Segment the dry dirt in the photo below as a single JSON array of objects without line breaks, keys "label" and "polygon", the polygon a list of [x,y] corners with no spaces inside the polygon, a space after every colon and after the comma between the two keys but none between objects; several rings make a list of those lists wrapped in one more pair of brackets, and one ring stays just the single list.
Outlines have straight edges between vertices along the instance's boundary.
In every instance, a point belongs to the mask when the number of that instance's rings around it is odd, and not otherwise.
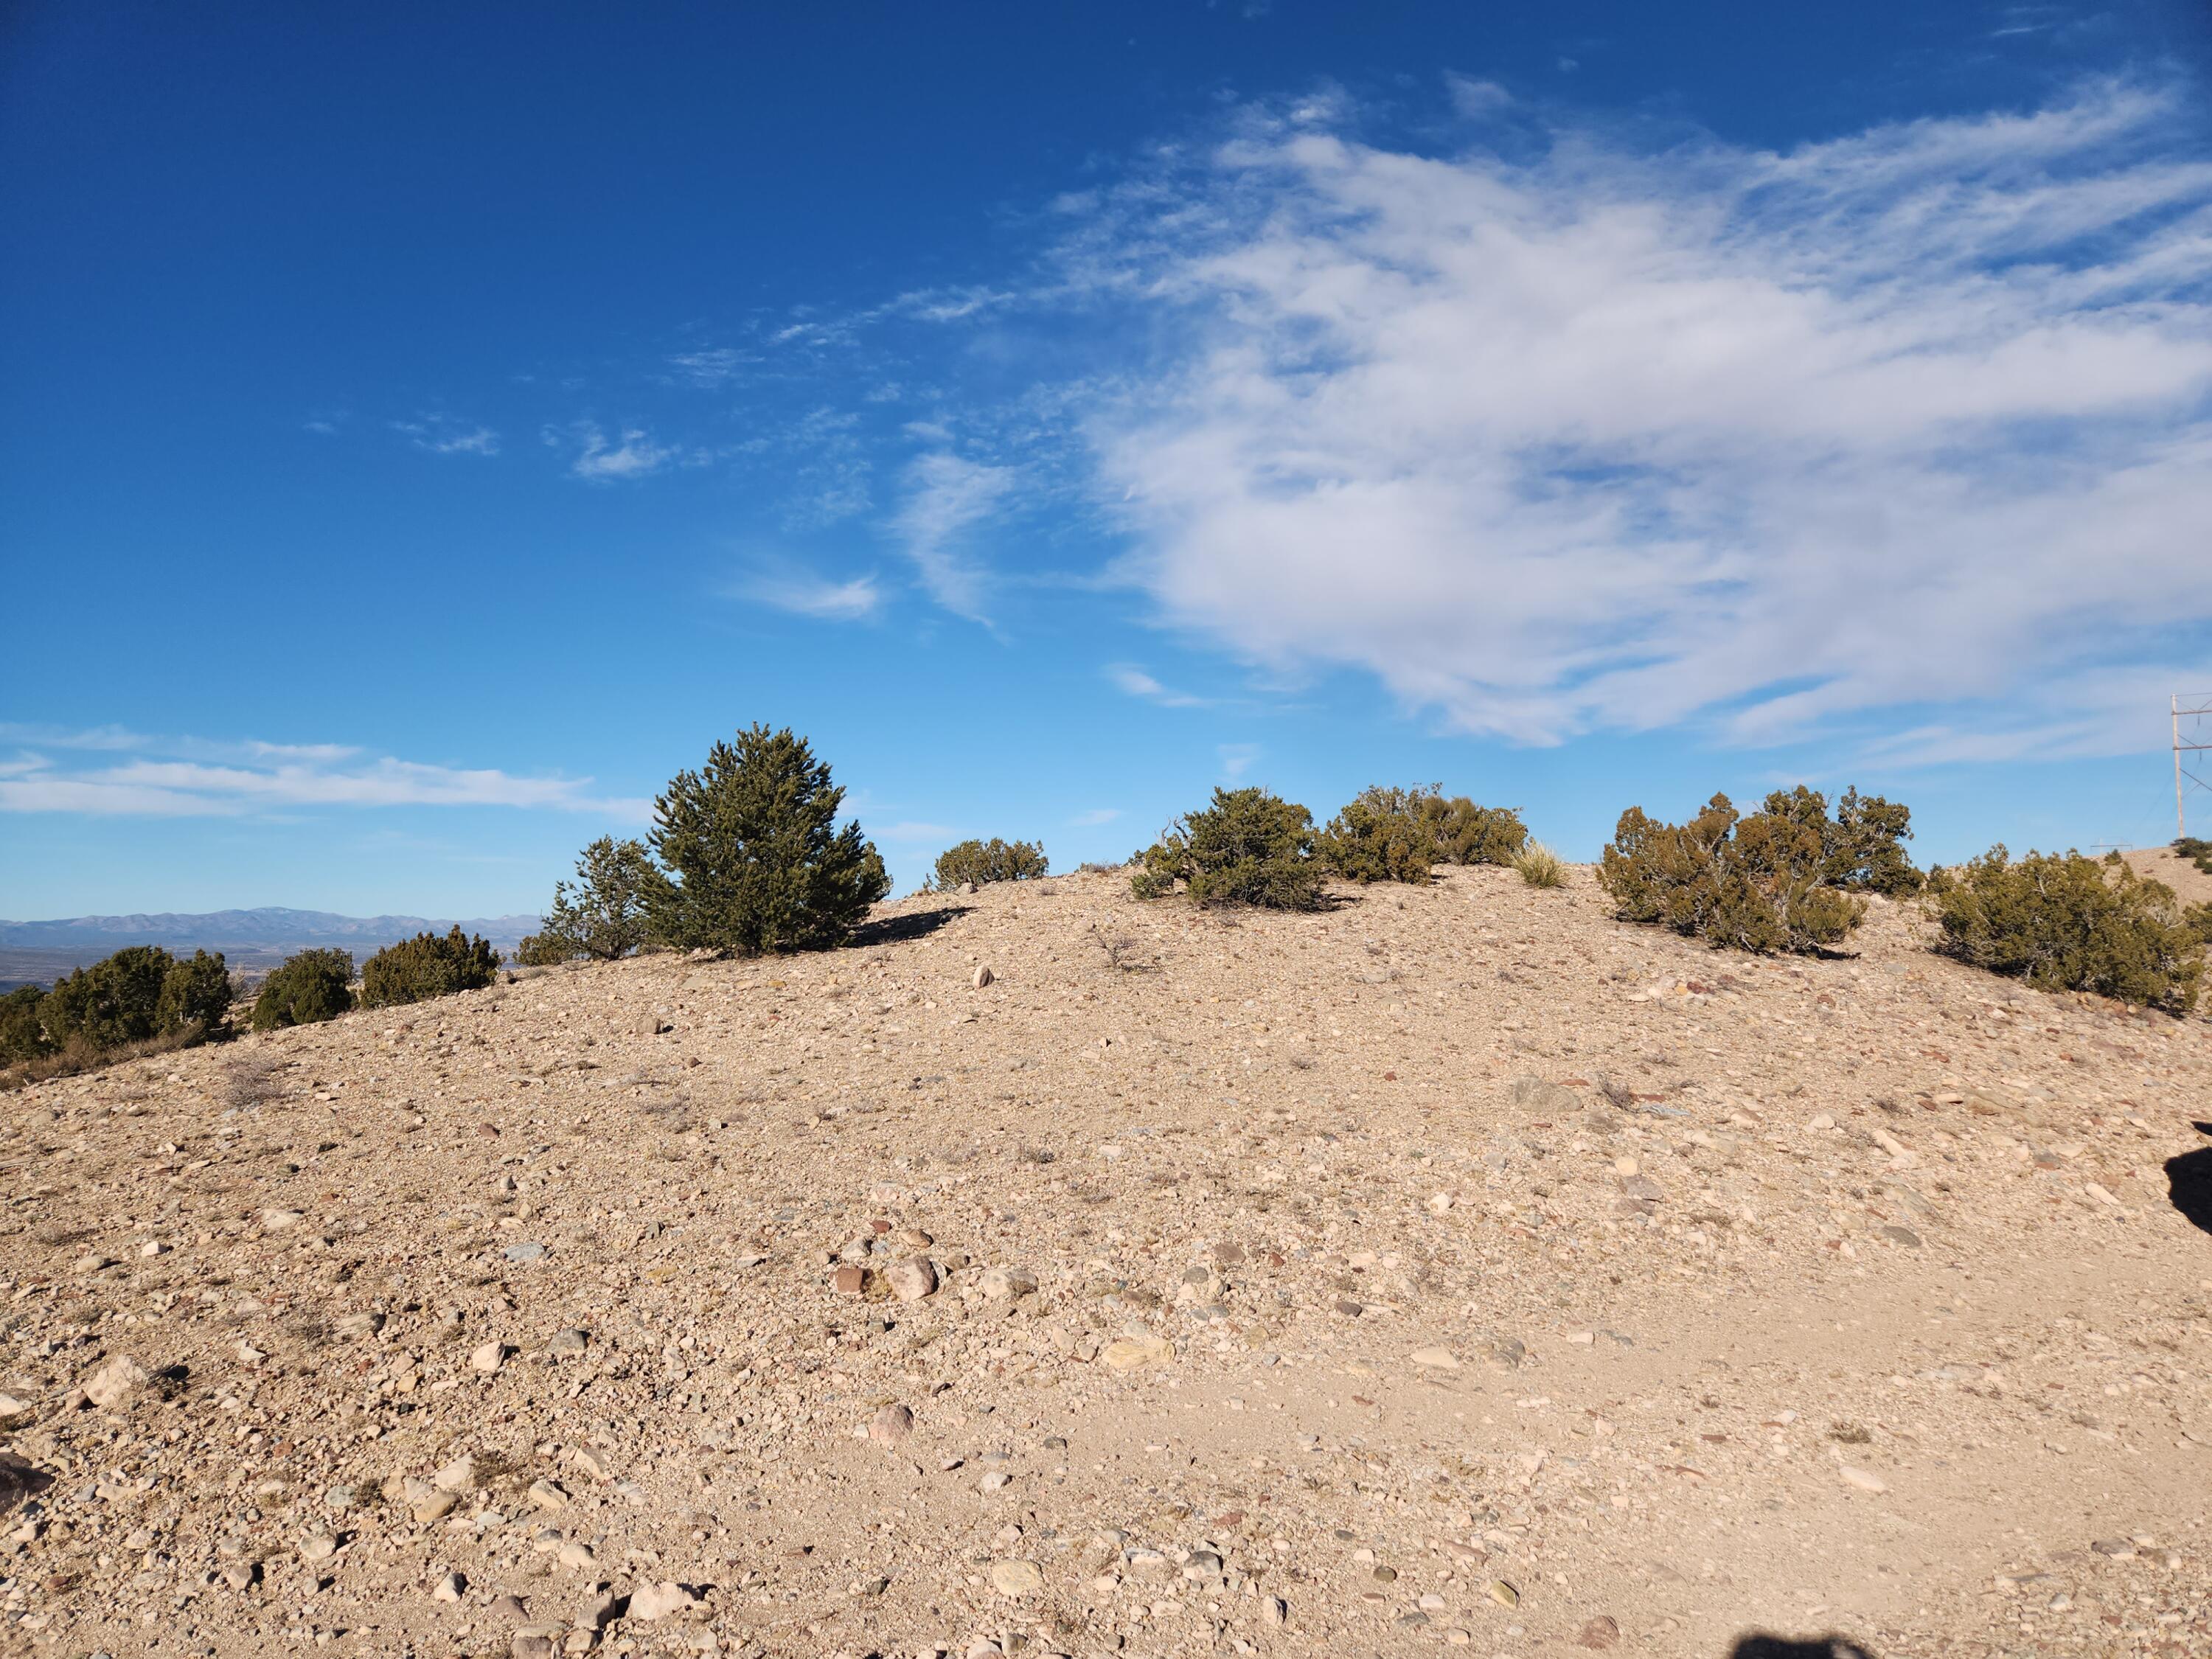
[{"label": "dry dirt", "polygon": [[1610,921],[1585,869],[1553,893],[1478,868],[1419,890],[1371,889],[1321,916],[1209,915],[1132,902],[1121,877],[1091,876],[891,905],[854,949],[774,963],[654,959],[538,973],[482,993],[131,1065],[0,1098],[0,1649],[46,1655],[129,1654],[1398,1654],[1725,1656],[1747,1634],[1848,1636],[1876,1656],[2212,1652],[2212,1028],[2025,990],[1929,955],[1912,914],[1877,901],[1854,959],[1756,961]]}]

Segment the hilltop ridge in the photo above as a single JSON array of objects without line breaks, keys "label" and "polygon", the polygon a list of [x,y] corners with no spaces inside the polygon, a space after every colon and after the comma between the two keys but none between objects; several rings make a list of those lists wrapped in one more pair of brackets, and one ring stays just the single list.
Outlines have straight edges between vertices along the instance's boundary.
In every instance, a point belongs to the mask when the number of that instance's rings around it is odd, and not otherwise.
[{"label": "hilltop ridge", "polygon": [[1719,1658],[1746,1633],[1846,1634],[1875,1656],[2182,1653],[2212,1644],[2203,1492],[2212,1477],[2212,1026],[2025,988],[1930,955],[1917,911],[1876,898],[1849,957],[1754,959],[1613,921],[1585,866],[1554,893],[1478,866],[1422,887],[1349,890],[1318,916],[1138,904],[1122,876],[1075,876],[882,905],[849,949],[758,962],[653,957],[523,973],[494,988],[38,1085],[0,1102],[15,1200],[0,1240],[14,1455],[54,1477],[10,1569],[9,1617],[33,1651],[671,1653],[1629,1653]]}]

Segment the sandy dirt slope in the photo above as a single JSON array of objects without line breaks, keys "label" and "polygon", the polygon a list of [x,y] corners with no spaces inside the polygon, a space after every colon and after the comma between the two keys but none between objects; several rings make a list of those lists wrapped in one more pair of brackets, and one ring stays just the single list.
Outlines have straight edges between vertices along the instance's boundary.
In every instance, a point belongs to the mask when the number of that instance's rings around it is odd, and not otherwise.
[{"label": "sandy dirt slope", "polygon": [[2212,877],[2197,869],[2194,860],[2183,860],[2169,846],[2134,850],[2123,856],[2140,873],[2161,881],[2172,889],[2183,903],[2212,902]]},{"label": "sandy dirt slope", "polygon": [[854,949],[775,963],[652,960],[538,973],[484,993],[172,1056],[3,1097],[0,1649],[40,1654],[806,1654],[1726,1655],[1747,1634],[1846,1635],[1878,1656],[2212,1652],[2212,1028],[2025,990],[1929,956],[1913,916],[1878,901],[1851,960],[1757,961],[1611,921],[1585,869],[1559,893],[1473,869],[1419,890],[1370,890],[1322,916],[1221,916],[1133,902],[1119,877],[1083,877],[890,906]]}]

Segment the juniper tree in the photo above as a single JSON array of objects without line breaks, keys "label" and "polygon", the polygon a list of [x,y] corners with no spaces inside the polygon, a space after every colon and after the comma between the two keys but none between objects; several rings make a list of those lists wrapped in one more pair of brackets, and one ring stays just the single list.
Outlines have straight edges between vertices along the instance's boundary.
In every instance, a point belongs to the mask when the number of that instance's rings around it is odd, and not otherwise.
[{"label": "juniper tree", "polygon": [[680,772],[657,800],[651,845],[663,868],[647,890],[647,915],[654,939],[675,948],[718,948],[745,955],[825,948],[842,943],[872,904],[886,896],[890,884],[881,858],[854,822],[836,823],[844,793],[803,738],[757,724],[738,733],[735,744],[717,742],[701,770]]}]

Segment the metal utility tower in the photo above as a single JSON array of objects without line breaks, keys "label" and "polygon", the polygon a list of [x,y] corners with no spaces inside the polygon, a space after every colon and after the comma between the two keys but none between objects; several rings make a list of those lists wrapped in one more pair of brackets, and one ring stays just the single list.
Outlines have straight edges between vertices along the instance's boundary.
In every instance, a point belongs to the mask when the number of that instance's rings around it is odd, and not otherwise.
[{"label": "metal utility tower", "polygon": [[[2178,836],[2186,838],[2185,780],[2212,791],[2212,783],[2187,769],[2184,763],[2183,755],[2212,751],[2212,742],[2200,740],[2206,734],[2201,722],[2212,718],[2212,694],[2174,694],[2171,700],[2172,740],[2175,779]],[[2191,721],[2186,742],[2184,737],[2183,720]]]}]

